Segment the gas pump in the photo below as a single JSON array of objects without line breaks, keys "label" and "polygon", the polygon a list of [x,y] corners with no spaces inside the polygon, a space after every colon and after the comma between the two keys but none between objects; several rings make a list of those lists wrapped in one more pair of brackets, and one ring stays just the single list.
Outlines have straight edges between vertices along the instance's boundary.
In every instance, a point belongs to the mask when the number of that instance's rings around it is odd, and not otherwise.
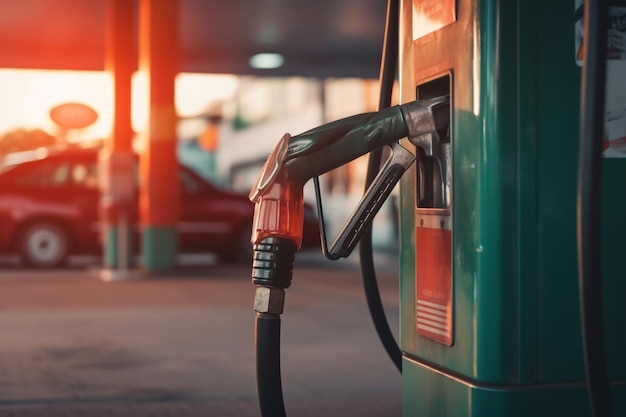
[{"label": "gas pump", "polygon": [[[272,152],[251,195],[257,206],[252,240],[256,247],[252,281],[257,285],[255,304],[257,315],[257,368],[262,415],[285,415],[280,384],[280,318],[286,289],[291,283],[294,256],[298,248],[301,214],[302,186],[306,181],[362,154],[394,144],[394,155],[373,183],[343,234],[328,250],[331,258],[348,256],[387,193],[400,178],[400,336],[404,416],[551,416],[626,415],[626,361],[621,351],[626,344],[626,314],[620,296],[626,293],[625,255],[626,169],[626,7],[622,2],[605,9],[595,4],[597,13],[608,13],[609,43],[606,56],[607,109],[592,120],[592,146],[578,148],[579,121],[589,108],[580,106],[581,61],[593,44],[588,25],[582,31],[583,0],[505,2],[500,0],[404,0],[400,7],[400,71],[401,105],[331,123],[292,138],[286,134]],[[591,248],[598,253],[601,270],[591,268],[591,282],[601,280],[601,287],[581,278],[580,301],[577,246],[589,251],[589,241],[577,245],[578,158],[603,142],[602,161],[595,160],[603,182],[592,182],[591,205],[600,209]],[[586,307],[600,314],[589,320]],[[590,229],[583,220],[581,229]],[[598,99],[592,107],[597,113]]]},{"label": "gas pump", "polygon": [[[401,252],[401,349],[403,353],[403,413],[407,416],[508,416],[591,415],[585,372],[578,291],[576,224],[581,64],[577,64],[582,22],[582,1],[440,1],[413,0],[401,3],[401,101],[419,99],[445,93],[450,95],[451,123],[449,142],[441,143],[439,155],[420,145],[414,148],[420,162],[401,179],[401,248],[415,247]],[[604,295],[594,297],[604,302],[604,320],[593,325],[598,330],[604,325],[606,335],[599,331],[595,337],[606,341],[607,376],[615,415],[626,415],[626,361],[619,351],[626,341],[626,313],[615,294],[626,292],[624,265],[618,261],[626,252],[626,229],[614,210],[625,210],[626,154],[602,159],[603,193],[593,204],[602,206],[602,239],[593,243],[602,247]],[[623,108],[626,96],[624,48],[614,43],[611,74],[615,77],[609,88]],[[612,36],[624,40],[625,7],[613,9]],[[625,123],[603,120],[605,131],[614,140],[626,135]]]}]

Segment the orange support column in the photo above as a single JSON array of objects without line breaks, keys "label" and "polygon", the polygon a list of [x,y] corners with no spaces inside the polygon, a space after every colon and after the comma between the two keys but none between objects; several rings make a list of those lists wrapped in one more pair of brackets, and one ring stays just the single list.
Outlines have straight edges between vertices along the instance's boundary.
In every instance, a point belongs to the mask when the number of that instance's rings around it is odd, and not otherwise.
[{"label": "orange support column", "polygon": [[111,77],[114,97],[113,122],[113,129],[100,155],[101,213],[103,248],[104,278],[108,280],[126,272],[132,265],[133,253],[133,225],[136,218],[135,173],[135,161],[132,151],[132,143],[133,133],[131,123],[131,77],[137,63],[137,55],[135,37],[136,17],[133,3],[126,0],[107,0],[106,48],[105,67]]},{"label": "orange support column", "polygon": [[145,147],[140,158],[140,215],[142,230],[142,256],[143,266],[149,270],[159,270],[173,268],[176,263],[176,226],[179,215],[179,189],[178,174],[175,99],[174,90],[175,77],[178,70],[178,24],[179,4],[177,0],[140,0],[140,69],[146,77],[148,85],[148,121],[145,134]]}]

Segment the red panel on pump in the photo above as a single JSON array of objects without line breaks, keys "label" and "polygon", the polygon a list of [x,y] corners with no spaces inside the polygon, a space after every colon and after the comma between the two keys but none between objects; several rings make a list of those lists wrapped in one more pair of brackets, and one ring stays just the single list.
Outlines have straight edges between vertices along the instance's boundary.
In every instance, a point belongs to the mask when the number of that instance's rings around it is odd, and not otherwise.
[{"label": "red panel on pump", "polygon": [[418,334],[449,346],[453,344],[451,266],[451,230],[447,229],[423,227],[417,227],[416,232],[416,327]]}]

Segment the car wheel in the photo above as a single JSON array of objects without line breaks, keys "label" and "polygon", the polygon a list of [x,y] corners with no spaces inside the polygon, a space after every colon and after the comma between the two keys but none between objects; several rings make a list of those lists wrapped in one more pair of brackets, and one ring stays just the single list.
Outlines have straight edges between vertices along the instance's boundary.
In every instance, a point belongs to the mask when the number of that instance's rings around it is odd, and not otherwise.
[{"label": "car wheel", "polygon": [[61,227],[52,223],[46,222],[31,224],[21,231],[19,239],[19,253],[23,261],[28,265],[40,268],[56,267],[62,265],[65,261],[68,254],[69,240],[66,231]]}]

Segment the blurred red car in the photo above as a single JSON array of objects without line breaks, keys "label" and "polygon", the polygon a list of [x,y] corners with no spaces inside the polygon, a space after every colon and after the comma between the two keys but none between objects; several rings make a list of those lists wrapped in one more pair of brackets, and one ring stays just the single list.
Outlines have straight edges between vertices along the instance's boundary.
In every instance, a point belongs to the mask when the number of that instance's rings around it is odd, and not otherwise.
[{"label": "blurred red car", "polygon": [[[38,267],[53,267],[61,265],[73,254],[101,253],[99,214],[100,195],[97,183],[97,163],[99,150],[78,148],[59,151],[41,150],[22,155],[22,160],[10,163],[5,162],[0,171],[0,253],[18,253],[24,263]],[[251,229],[254,206],[245,195],[221,189],[208,182],[189,168],[179,164],[181,204],[181,215],[177,225],[179,253],[213,252],[226,261],[240,261],[252,258],[252,248],[250,243]],[[312,207],[306,203],[303,248],[320,247],[318,220]]]}]

